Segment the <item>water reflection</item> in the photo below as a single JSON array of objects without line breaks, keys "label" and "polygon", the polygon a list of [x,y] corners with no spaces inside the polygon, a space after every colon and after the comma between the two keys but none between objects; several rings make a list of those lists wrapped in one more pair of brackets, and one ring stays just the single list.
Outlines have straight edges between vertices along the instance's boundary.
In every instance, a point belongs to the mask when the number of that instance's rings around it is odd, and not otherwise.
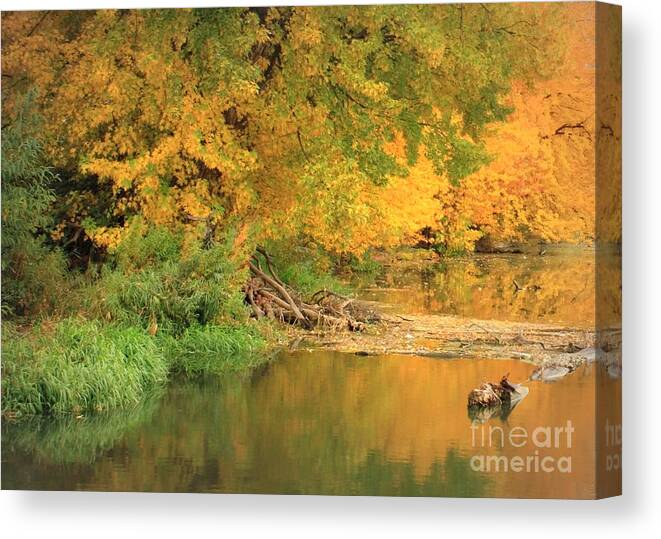
[{"label": "water reflection", "polygon": [[140,417],[116,438],[114,419],[108,416],[110,435],[91,435],[99,443],[92,449],[71,433],[71,424],[40,430],[27,425],[5,426],[3,434],[2,488],[136,491],[223,492],[448,496],[474,496],[591,497],[594,493],[594,368],[578,371],[560,384],[535,384],[528,397],[506,417],[490,419],[488,424],[510,429],[517,426],[532,430],[539,425],[563,425],[570,418],[576,430],[573,448],[546,449],[543,453],[559,457],[569,452],[573,466],[570,474],[479,472],[472,470],[470,458],[479,453],[513,456],[530,454],[532,447],[475,447],[466,408],[467,391],[487,379],[497,379],[508,370],[513,381],[527,379],[532,367],[522,362],[490,360],[441,360],[400,356],[362,357],[333,353],[287,353],[248,377],[217,378],[194,381],[181,380],[173,382],[154,410]]},{"label": "water reflection", "polygon": [[[549,323],[579,327],[595,326],[595,253],[592,249],[565,247],[549,247],[543,257],[535,254],[520,255],[472,255],[467,257],[447,258],[437,263],[387,269],[379,279],[377,287],[367,287],[362,290],[361,297],[391,304],[398,312],[449,314],[473,318]],[[620,288],[609,290],[609,297],[602,298],[602,316],[617,318],[620,314]],[[605,281],[619,272],[619,257],[605,256],[600,258],[600,272]]]}]

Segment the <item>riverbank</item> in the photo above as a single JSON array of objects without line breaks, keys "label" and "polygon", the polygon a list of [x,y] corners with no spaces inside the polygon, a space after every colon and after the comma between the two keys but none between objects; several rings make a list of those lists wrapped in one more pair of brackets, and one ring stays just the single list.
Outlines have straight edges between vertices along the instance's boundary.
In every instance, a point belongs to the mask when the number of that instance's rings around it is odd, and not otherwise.
[{"label": "riverbank", "polygon": [[[292,331],[292,349],[326,350],[366,356],[379,355],[410,355],[443,359],[453,359],[474,357],[521,360],[536,365],[543,375],[544,369],[551,367],[565,369],[564,374],[571,372],[581,365],[601,359],[612,372],[621,371],[621,331],[617,329],[601,332],[598,337],[594,329],[577,328],[545,324],[464,318],[455,316],[408,314],[381,314],[377,320],[362,332],[333,333],[326,331]],[[376,303],[362,302],[365,309],[369,308],[375,313],[382,312],[385,307]]]},{"label": "riverbank", "polygon": [[2,416],[6,419],[16,420],[37,415],[79,415],[136,405],[151,392],[166,384],[171,376],[179,373],[192,377],[213,373],[218,374],[249,370],[269,360],[271,350],[278,339],[274,333],[269,340],[266,330],[253,324],[235,325],[209,325],[189,328],[178,336],[170,334],[151,335],[139,327],[79,318],[66,318],[51,325],[41,324],[20,330],[9,325],[3,327],[2,396]]},{"label": "riverbank", "polygon": [[[240,266],[227,260],[228,247],[191,251],[182,258],[178,248],[162,253],[163,246],[174,243],[161,235],[141,241],[127,253],[118,252],[118,266],[90,285],[79,289],[80,300],[70,300],[72,312],[58,318],[47,318],[25,326],[6,322],[3,327],[3,417],[12,418],[45,415],[83,414],[134,404],[155,388],[165,385],[173,373],[195,377],[210,373],[247,371],[268,361],[277,349],[314,349],[362,355],[392,354],[452,359],[472,357],[510,359],[572,371],[580,364],[601,356],[616,373],[621,363],[612,350],[619,349],[619,332],[600,337],[598,351],[594,328],[578,326],[593,320],[593,282],[584,280],[585,266],[593,261],[593,255],[580,251],[557,255],[551,250],[546,256],[502,255],[440,259],[430,251],[416,250],[396,253],[351,293],[327,276],[321,282],[309,265],[279,265],[278,273],[300,307],[308,310],[313,304],[328,321],[342,314],[358,331],[340,330],[341,325],[311,321],[307,328],[282,324],[255,294],[256,306],[265,314],[259,320],[249,317],[246,282],[264,291],[264,283],[257,285]],[[324,298],[314,292],[320,289],[342,290],[353,298],[331,295]],[[539,324],[520,320],[534,314]]]},{"label": "riverbank", "polygon": [[236,253],[233,236],[208,247],[186,244],[184,237],[163,229],[154,229],[145,234],[137,232],[124,241],[105,264],[86,274],[71,272],[62,277],[62,286],[53,288],[56,308],[3,316],[2,339],[2,415],[6,418],[18,419],[36,415],[78,415],[136,404],[152,390],[166,383],[170,374],[181,373],[190,376],[247,370],[268,360],[270,349],[279,342],[279,328],[270,321],[258,324],[251,320],[243,299],[242,287],[247,279],[247,272],[242,266],[242,253]]}]

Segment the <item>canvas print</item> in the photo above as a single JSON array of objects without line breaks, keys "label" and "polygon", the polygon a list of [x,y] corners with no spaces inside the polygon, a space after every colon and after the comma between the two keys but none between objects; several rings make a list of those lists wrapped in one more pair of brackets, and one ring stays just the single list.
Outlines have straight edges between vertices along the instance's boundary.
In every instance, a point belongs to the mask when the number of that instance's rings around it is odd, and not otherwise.
[{"label": "canvas print", "polygon": [[2,12],[2,489],[592,499],[621,492],[621,9],[595,2],[303,6]]}]

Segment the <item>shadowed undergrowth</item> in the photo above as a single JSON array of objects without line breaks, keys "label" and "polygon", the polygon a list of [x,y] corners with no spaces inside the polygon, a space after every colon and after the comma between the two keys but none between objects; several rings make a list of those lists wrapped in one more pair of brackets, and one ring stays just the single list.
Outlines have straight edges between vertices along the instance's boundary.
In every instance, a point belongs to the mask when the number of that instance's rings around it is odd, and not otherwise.
[{"label": "shadowed undergrowth", "polygon": [[80,287],[75,303],[84,307],[71,306],[69,315],[59,319],[43,318],[41,322],[6,322],[3,327],[2,404],[3,416],[16,418],[42,414],[59,415],[70,413],[77,414],[133,405],[154,388],[165,382],[172,371],[191,375],[232,372],[252,367],[267,360],[266,347],[276,334],[268,323],[258,325],[251,321],[242,300],[241,287],[245,274],[230,257],[231,238],[210,248],[184,247],[179,235],[160,229],[139,230],[116,251],[113,264],[105,268],[99,277]]}]

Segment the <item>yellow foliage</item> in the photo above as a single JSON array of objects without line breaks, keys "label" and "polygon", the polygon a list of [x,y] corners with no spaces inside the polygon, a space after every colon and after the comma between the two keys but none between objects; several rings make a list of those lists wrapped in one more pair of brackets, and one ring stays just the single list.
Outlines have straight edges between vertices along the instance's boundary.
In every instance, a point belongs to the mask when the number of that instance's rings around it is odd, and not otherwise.
[{"label": "yellow foliage", "polygon": [[[3,112],[12,113],[24,83],[39,88],[46,146],[51,164],[66,173],[70,189],[63,201],[61,222],[51,237],[64,242],[81,228],[100,247],[112,250],[136,216],[147,223],[181,229],[199,240],[207,225],[241,223],[244,238],[260,241],[273,237],[313,242],[331,252],[361,254],[372,247],[389,247],[417,241],[421,229],[434,229],[438,242],[453,250],[468,250],[484,234],[499,238],[539,238],[551,241],[593,241],[595,228],[594,5],[584,3],[540,8],[523,5],[466,8],[460,14],[451,6],[287,8],[212,10],[202,16],[197,10],[105,10],[90,12],[11,13],[3,17],[3,73],[15,81],[3,95]],[[532,46],[516,32],[503,34],[495,24],[518,26],[523,18],[536,33]],[[612,212],[619,200],[614,192],[605,199],[603,213]],[[482,141],[493,160],[479,169]],[[564,55],[556,54],[558,36],[566,38]],[[504,95],[514,111],[506,120],[502,100]],[[411,166],[411,144],[417,145],[418,162]],[[443,143],[434,151],[430,133]],[[618,137],[618,118],[608,122]],[[397,168],[383,155],[395,156]]]}]

